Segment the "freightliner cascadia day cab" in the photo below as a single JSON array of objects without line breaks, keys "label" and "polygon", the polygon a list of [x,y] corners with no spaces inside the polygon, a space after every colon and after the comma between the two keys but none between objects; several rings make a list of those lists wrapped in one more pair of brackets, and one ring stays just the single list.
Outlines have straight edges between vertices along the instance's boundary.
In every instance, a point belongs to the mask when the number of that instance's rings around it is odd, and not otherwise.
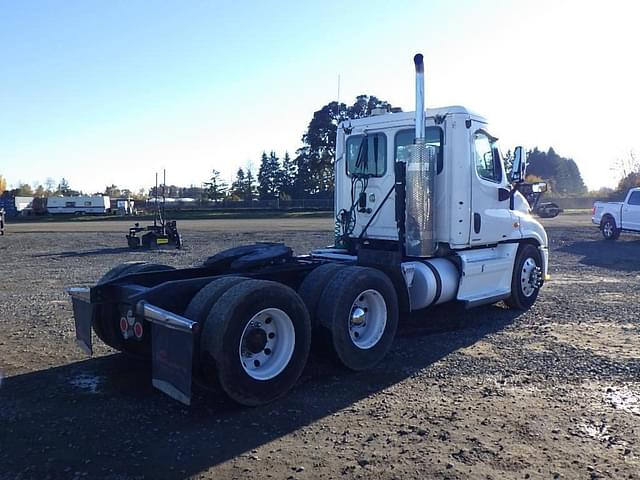
[{"label": "freightliner cascadia day cab", "polygon": [[357,371],[374,367],[390,350],[399,320],[408,312],[451,301],[462,302],[468,307],[504,301],[509,308],[525,310],[533,305],[548,272],[548,240],[543,227],[531,215],[521,190],[526,169],[523,148],[516,147],[511,180],[507,176],[495,137],[484,118],[461,107],[424,109],[424,77],[422,55],[416,55],[416,113],[384,113],[339,124],[335,168],[336,244],[298,257],[284,244],[261,244],[238,247],[214,255],[197,267],[181,269],[139,262],[121,264],[108,272],[93,287],[68,287],[73,303],[77,342],[90,353],[93,333],[110,347],[152,361],[152,384],[178,401],[190,404],[193,376],[207,382],[216,378],[226,394],[241,405],[265,404],[285,394],[300,377],[311,347]]}]

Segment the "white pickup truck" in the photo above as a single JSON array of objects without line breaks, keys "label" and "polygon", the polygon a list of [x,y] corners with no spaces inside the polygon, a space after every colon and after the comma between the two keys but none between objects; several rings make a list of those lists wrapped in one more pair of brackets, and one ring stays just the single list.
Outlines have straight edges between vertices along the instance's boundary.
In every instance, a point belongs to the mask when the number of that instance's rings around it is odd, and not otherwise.
[{"label": "white pickup truck", "polygon": [[592,211],[592,222],[599,226],[604,238],[608,240],[613,240],[617,239],[622,231],[629,232],[636,232],[640,233],[640,186],[629,190],[624,202],[595,202]]}]

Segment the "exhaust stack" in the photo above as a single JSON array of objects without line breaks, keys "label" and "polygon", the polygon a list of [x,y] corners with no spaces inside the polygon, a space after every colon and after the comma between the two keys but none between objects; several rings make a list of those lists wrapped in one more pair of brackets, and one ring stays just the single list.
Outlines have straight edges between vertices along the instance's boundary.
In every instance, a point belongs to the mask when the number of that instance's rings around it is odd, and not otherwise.
[{"label": "exhaust stack", "polygon": [[425,109],[424,86],[424,69],[423,58],[422,54],[415,54],[414,59],[416,77],[415,142],[409,149],[410,153],[406,167],[405,249],[407,256],[420,257],[430,257],[435,253],[434,210],[433,206],[435,177],[435,150],[427,146],[425,142]]},{"label": "exhaust stack", "polygon": [[424,73],[423,54],[416,54],[414,57],[415,70],[416,74],[416,97],[415,120],[415,143],[424,143],[424,130],[425,126],[424,122],[425,114],[424,85]]}]

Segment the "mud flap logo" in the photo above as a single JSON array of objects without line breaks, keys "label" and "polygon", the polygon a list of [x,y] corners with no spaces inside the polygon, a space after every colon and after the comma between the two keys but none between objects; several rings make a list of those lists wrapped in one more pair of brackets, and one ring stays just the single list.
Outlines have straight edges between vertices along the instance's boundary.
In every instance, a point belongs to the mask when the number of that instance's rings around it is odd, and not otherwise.
[{"label": "mud flap logo", "polygon": [[160,326],[153,324],[152,329],[152,378],[153,386],[175,399],[187,405],[191,404],[191,391],[193,344],[193,334]]}]

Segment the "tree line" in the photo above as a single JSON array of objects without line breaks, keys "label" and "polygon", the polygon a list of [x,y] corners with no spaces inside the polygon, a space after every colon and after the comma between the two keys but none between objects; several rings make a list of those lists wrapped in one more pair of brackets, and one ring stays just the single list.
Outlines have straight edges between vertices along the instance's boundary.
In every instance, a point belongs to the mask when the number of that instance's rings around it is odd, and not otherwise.
[{"label": "tree line", "polygon": [[303,145],[297,149],[293,158],[286,151],[281,160],[273,150],[268,154],[264,150],[261,156],[260,165],[256,178],[250,168],[239,168],[230,186],[221,179],[218,170],[213,170],[210,178],[205,184],[205,194],[208,199],[215,201],[226,199],[247,201],[257,198],[262,200],[283,199],[306,199],[310,198],[325,199],[332,198],[334,187],[334,173],[333,164],[335,156],[337,127],[341,121],[369,116],[374,108],[393,109],[392,105],[388,102],[369,95],[359,95],[352,105],[332,101],[315,112],[301,140]]},{"label": "tree line", "polygon": [[[257,174],[250,167],[238,169],[230,185],[223,180],[219,171],[213,169],[210,176],[201,186],[180,187],[173,185],[160,186],[159,193],[171,198],[193,198],[218,202],[223,200],[240,201],[283,199],[332,198],[334,188],[334,164],[337,127],[341,121],[369,116],[374,108],[392,109],[392,104],[371,95],[359,95],[351,105],[334,101],[328,103],[315,112],[301,139],[302,144],[292,157],[287,151],[281,158],[275,151],[262,151]],[[528,152],[529,167],[527,171],[529,179],[546,181],[551,192],[562,195],[583,194],[588,191],[576,162],[570,158],[560,156],[553,148],[543,151],[536,147]],[[73,190],[64,178],[57,182],[50,178],[43,185],[31,186],[27,184],[21,184],[10,192],[15,195],[37,196],[81,194],[81,191]],[[640,162],[632,151],[630,158],[616,161],[616,169],[623,175],[616,190],[621,191],[640,184]],[[133,191],[110,185],[101,194],[117,197],[145,198],[156,196],[155,187]],[[0,193],[6,189],[6,182],[0,175]],[[512,154],[508,152],[505,161],[509,170]]]},{"label": "tree line", "polygon": [[74,190],[70,187],[69,182],[63,177],[58,183],[51,177],[47,178],[44,184],[35,183],[32,185],[22,182],[18,182],[18,186],[12,189],[8,189],[6,179],[0,174],[0,195],[22,196],[33,197],[44,197],[58,195],[68,196],[77,195],[81,195],[83,191]]},{"label": "tree line", "polygon": [[576,194],[579,195],[587,193],[588,190],[584,182],[576,162],[572,159],[563,157],[557,154],[551,146],[547,152],[541,151],[537,147],[532,150],[528,151],[527,158],[528,162],[527,173],[528,176],[543,180],[548,183],[549,191],[555,194],[566,195]]}]

